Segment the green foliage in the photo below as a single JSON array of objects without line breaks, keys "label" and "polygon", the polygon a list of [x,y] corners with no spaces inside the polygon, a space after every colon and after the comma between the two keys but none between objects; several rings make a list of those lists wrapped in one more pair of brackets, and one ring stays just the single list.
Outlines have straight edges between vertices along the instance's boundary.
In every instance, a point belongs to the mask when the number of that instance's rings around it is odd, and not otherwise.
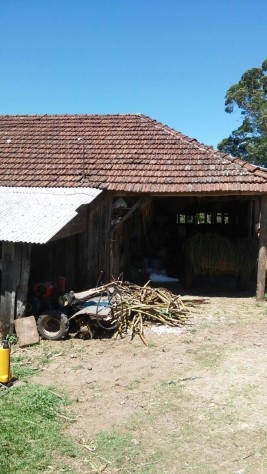
[{"label": "green foliage", "polygon": [[267,59],[263,61],[261,68],[253,68],[245,72],[238,83],[231,86],[226,93],[225,102],[225,109],[227,113],[232,113],[236,107],[240,110],[243,121],[239,128],[231,133],[229,137],[222,140],[218,145],[218,149],[223,152],[236,156],[256,164],[267,166],[267,70]]},{"label": "green foliage", "polygon": [[7,334],[6,339],[9,343],[10,345],[18,343],[17,342],[17,336],[14,334]]},{"label": "green foliage", "polygon": [[52,466],[53,471],[59,472],[61,456],[66,456],[66,458],[75,457],[74,446],[61,434],[62,424],[62,419],[58,417],[66,401],[63,396],[59,396],[48,388],[33,384],[25,384],[16,388],[0,391],[1,418],[0,423],[0,468],[1,474],[13,474],[18,473],[23,474],[43,472],[48,466]]}]

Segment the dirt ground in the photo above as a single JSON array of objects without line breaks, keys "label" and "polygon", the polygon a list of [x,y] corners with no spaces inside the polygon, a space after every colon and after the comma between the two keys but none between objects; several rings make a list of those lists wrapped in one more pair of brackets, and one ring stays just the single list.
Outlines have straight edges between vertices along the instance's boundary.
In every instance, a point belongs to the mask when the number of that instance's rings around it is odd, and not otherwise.
[{"label": "dirt ground", "polygon": [[[46,363],[40,366],[41,370],[34,378],[35,382],[63,388],[72,400],[71,412],[75,419],[67,432],[76,441],[87,446],[92,444],[100,432],[128,432],[139,449],[139,462],[135,458],[131,468],[131,455],[126,468],[122,461],[121,468],[116,469],[117,464],[110,459],[103,472],[142,473],[177,473],[184,472],[203,473],[226,472],[239,474],[250,473],[267,473],[266,453],[267,449],[267,388],[267,303],[257,304],[253,295],[227,294],[207,297],[206,303],[197,305],[191,314],[191,325],[181,329],[155,326],[146,328],[145,335],[148,347],[138,338],[84,340],[73,338],[62,341],[41,341],[40,348],[35,350],[46,354]],[[77,466],[78,472],[93,472],[89,466]]]}]

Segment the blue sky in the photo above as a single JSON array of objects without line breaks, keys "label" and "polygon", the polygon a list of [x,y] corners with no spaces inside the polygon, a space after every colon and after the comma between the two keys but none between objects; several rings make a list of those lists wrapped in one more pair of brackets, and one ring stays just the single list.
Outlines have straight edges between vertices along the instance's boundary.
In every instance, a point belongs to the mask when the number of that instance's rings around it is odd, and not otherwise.
[{"label": "blue sky", "polygon": [[238,111],[229,116],[224,110],[224,96],[229,86],[239,81],[243,72],[252,67],[260,66],[267,55],[267,0],[42,0],[0,0],[0,114],[131,113],[143,113],[203,143],[215,146],[239,126],[240,118]]}]

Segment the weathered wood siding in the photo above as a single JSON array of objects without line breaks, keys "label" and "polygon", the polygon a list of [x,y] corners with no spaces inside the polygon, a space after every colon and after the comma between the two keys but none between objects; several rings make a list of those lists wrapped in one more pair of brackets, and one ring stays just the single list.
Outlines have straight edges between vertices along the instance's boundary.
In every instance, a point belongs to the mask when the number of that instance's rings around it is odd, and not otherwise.
[{"label": "weathered wood siding", "polygon": [[[53,281],[57,282],[58,277],[66,277],[66,290],[72,290],[79,291],[96,285],[101,271],[103,271],[103,275],[102,280],[108,281],[110,277],[110,230],[111,208],[112,196],[108,195],[102,197],[102,195],[87,207],[83,217],[85,221],[84,231],[77,234],[55,240],[43,245],[33,244],[32,249],[31,276],[31,281]],[[66,235],[68,231],[67,227],[61,234]]]},{"label": "weathered wood siding", "polygon": [[33,244],[32,247],[31,272],[31,282],[37,282],[52,281],[57,282],[57,277],[65,277],[67,280],[68,289],[76,289],[77,281],[76,283],[76,278],[78,262],[78,258],[75,258],[78,252],[79,236],[72,236],[42,245]]},{"label": "weathered wood siding", "polygon": [[1,290],[0,326],[0,333],[2,337],[13,330],[14,319],[24,315],[27,297],[30,266],[31,244],[22,243],[2,242],[2,267]]},{"label": "weathered wood siding", "polygon": [[111,276],[110,259],[110,240],[111,236],[110,232],[112,208],[112,194],[105,194],[96,199],[89,209],[87,225],[87,246],[83,245],[84,252],[86,252],[85,260],[86,262],[86,274],[84,279],[87,283],[87,286],[95,286],[99,278],[101,272],[103,272],[101,279],[101,281],[105,282],[109,281]]}]

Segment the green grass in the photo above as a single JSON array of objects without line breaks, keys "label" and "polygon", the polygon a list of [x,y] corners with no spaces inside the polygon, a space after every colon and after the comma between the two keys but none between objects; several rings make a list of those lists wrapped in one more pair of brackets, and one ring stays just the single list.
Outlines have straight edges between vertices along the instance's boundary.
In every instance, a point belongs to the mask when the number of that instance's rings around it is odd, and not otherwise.
[{"label": "green grass", "polygon": [[[63,436],[62,431],[66,423],[62,417],[66,416],[61,412],[66,406],[66,400],[63,394],[58,394],[49,388],[29,383],[0,392],[1,417],[0,422],[0,470],[1,474],[12,474],[18,473],[23,474],[43,472],[47,467],[52,465],[54,470],[62,469],[61,460],[63,456],[66,464],[68,464],[69,459],[76,456],[74,445],[68,439]],[[65,472],[75,472],[73,471],[67,471],[67,466],[65,466]]]},{"label": "green grass", "polygon": [[147,448],[149,444],[147,440],[133,437],[129,431],[122,430],[118,431],[114,430],[113,432],[100,432],[95,438],[95,452],[91,454],[90,465],[95,468],[95,472],[102,472],[101,469],[105,468],[108,472],[124,474],[145,474],[159,472],[155,466],[159,466],[161,463],[161,457],[162,453],[159,447],[157,446]]},{"label": "green grass", "polygon": [[140,381],[136,379],[134,380],[133,380],[124,387],[128,390],[133,390],[137,389],[140,383]]},{"label": "green grass", "polygon": [[15,356],[11,355],[11,369],[12,375],[15,379],[22,380],[26,380],[31,376],[37,373],[38,369],[36,368],[31,364],[26,363],[25,359],[21,356]]},{"label": "green grass", "polygon": [[201,367],[204,367],[209,369],[211,368],[218,367],[222,362],[224,360],[225,354],[224,348],[216,345],[217,344],[208,343],[210,344],[204,344],[199,348],[196,350],[189,350],[194,356],[195,362],[199,363]]}]

